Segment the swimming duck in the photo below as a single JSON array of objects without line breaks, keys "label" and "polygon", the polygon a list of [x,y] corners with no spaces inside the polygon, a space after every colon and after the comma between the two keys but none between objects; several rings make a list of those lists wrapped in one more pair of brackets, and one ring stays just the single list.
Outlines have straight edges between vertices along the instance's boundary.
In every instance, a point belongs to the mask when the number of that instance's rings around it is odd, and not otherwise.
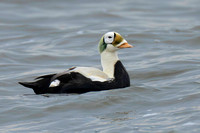
[{"label": "swimming duck", "polygon": [[121,62],[118,57],[117,52],[119,49],[128,48],[132,48],[133,46],[127,43],[127,42],[119,33],[115,32],[109,32],[105,34],[104,34],[100,41],[98,46],[100,55],[101,55],[101,64],[103,68],[103,71],[100,70],[96,68],[90,67],[73,67],[61,73],[45,75],[35,78],[36,81],[32,82],[20,82],[18,83],[28,88],[32,88],[36,94],[55,93],[79,93],[77,94],[85,93],[91,91],[97,91],[114,89],[127,87],[130,86],[130,81],[129,76],[125,68]]}]

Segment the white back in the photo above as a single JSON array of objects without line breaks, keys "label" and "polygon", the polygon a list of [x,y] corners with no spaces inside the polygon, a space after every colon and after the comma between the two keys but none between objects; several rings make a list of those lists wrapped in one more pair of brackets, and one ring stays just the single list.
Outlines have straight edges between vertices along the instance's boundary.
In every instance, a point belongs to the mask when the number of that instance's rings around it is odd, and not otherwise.
[{"label": "white back", "polygon": [[91,79],[93,81],[98,81],[102,82],[106,81],[110,79],[107,74],[106,74],[102,71],[96,68],[92,67],[77,67],[71,71],[69,72],[78,72],[86,77]]}]

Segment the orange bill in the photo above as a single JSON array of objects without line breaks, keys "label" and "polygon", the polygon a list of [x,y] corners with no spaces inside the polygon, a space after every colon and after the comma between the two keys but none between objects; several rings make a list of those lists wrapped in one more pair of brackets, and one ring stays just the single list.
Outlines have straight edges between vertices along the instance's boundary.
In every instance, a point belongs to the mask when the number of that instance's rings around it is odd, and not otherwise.
[{"label": "orange bill", "polygon": [[117,48],[132,48],[133,46],[127,43],[127,42],[125,43],[124,43]]}]

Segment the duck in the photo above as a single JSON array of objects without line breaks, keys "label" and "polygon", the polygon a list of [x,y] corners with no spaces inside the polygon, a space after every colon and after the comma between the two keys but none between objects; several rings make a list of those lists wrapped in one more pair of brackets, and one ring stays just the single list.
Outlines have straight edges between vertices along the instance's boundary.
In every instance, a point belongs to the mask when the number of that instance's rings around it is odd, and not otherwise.
[{"label": "duck", "polygon": [[101,59],[101,63],[103,70],[97,69],[99,68],[89,67],[72,67],[60,73],[56,73],[45,75],[40,76],[35,78],[33,82],[18,82],[25,87],[32,88],[36,95],[37,94],[57,94],[64,93],[68,94],[72,93],[76,94],[80,94],[93,91],[101,91],[105,90],[118,89],[128,87],[130,86],[130,79],[128,74],[125,68],[120,60],[119,60],[117,52],[118,50],[126,48],[132,48],[133,46],[128,43],[119,33],[115,32],[107,32],[100,39],[98,47]]}]

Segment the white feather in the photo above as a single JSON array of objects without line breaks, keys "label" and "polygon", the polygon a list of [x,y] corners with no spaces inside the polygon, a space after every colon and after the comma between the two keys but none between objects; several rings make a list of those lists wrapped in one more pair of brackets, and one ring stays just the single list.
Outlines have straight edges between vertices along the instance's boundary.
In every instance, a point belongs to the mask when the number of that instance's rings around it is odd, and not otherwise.
[{"label": "white feather", "polygon": [[88,78],[89,78],[93,81],[98,81],[103,82],[109,80],[109,76],[102,71],[96,68],[90,67],[77,67],[71,71],[69,72],[77,72],[83,75]]},{"label": "white feather", "polygon": [[114,69],[115,69],[114,67],[116,63],[119,59],[117,55],[117,51],[118,49],[112,45],[110,44],[108,44],[106,49],[101,53],[101,63],[103,68],[103,72],[109,76],[109,78],[114,78]]},{"label": "white feather", "polygon": [[108,44],[111,44],[114,40],[114,32],[109,32],[105,34],[104,37],[104,42]]},{"label": "white feather", "polygon": [[52,81],[50,85],[48,86],[51,87],[55,87],[60,85],[60,82],[57,78],[56,80]]}]

